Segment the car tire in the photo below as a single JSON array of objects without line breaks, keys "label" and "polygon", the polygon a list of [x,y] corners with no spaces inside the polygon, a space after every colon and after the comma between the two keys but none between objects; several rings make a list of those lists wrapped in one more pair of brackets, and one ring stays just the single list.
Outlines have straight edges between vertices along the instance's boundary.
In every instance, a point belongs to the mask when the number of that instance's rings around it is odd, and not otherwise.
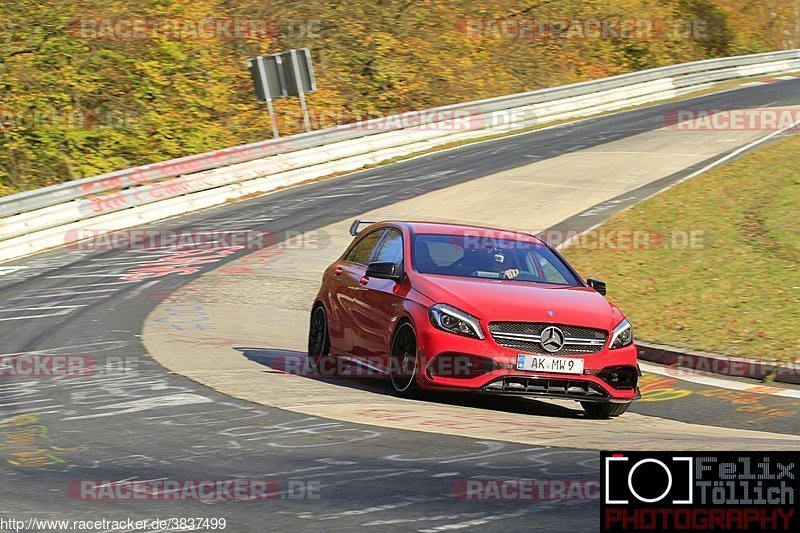
[{"label": "car tire", "polygon": [[327,314],[323,305],[318,305],[311,311],[308,342],[308,363],[310,368],[313,372],[318,373],[322,362],[330,359],[329,355],[330,349],[330,344],[328,328]]},{"label": "car tire", "polygon": [[417,383],[417,373],[419,359],[417,355],[417,339],[415,330],[411,322],[403,322],[396,330],[390,350],[389,373],[391,382],[395,391],[399,396],[407,398],[415,398],[421,396],[422,390]]},{"label": "car tire", "polygon": [[581,402],[581,405],[586,413],[587,417],[594,419],[606,419],[619,416],[626,412],[630,405],[630,402],[625,403],[585,402]]}]

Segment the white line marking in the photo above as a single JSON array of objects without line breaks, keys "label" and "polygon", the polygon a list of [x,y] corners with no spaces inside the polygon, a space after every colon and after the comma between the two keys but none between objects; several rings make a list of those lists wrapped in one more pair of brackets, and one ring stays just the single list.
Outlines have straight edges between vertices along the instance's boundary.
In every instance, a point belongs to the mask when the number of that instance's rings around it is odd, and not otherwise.
[{"label": "white line marking", "polygon": [[569,185],[540,182],[520,180],[505,180],[505,183],[516,183],[526,185],[530,185],[555,187],[584,190],[594,190],[608,192],[624,193],[624,189],[612,189],[592,187],[585,185]]},{"label": "white line marking", "polygon": [[35,307],[9,308],[10,309],[0,309],[0,313],[8,312],[27,311],[42,310],[61,309],[79,307],[84,307],[81,305],[75,305],[71,306],[57,306]]},{"label": "white line marking", "polygon": [[118,277],[122,274],[90,274],[86,273],[88,274],[67,275],[48,276],[46,279],[72,278],[76,278],[99,277],[109,277],[113,278]]},{"label": "white line marking", "polygon": [[[123,261],[119,260],[102,264],[100,263],[89,264],[87,263],[68,267],[68,269],[105,268],[113,267],[114,268],[121,266],[132,265],[146,265],[157,261],[162,258],[154,254],[146,258],[137,259],[135,258],[125,257],[125,259],[133,259],[130,261]],[[151,248],[147,250],[156,250],[160,248]],[[172,250],[175,247],[164,247]]]},{"label": "white line marking", "polygon": [[172,407],[197,404],[212,403],[212,399],[193,393],[181,393],[169,395],[146,398],[95,407],[94,410],[107,410],[104,412],[63,418],[64,421],[96,418],[114,416],[159,408]]},{"label": "white line marking", "polygon": [[30,267],[24,266],[9,266],[5,267],[0,267],[0,276],[8,274],[17,272],[17,271]]},{"label": "white line marking", "polygon": [[[75,305],[73,306],[55,306],[51,308],[38,308],[42,310],[49,309],[61,309],[60,311],[53,313],[48,313],[36,315],[31,315],[12,317],[0,318],[0,321],[30,319],[41,318],[52,316],[59,316],[67,314],[73,311],[74,308],[81,307],[85,307],[85,305]],[[18,309],[0,310],[0,312],[12,312],[19,311],[36,310],[36,308],[30,308],[26,309],[22,308],[23,309]]]},{"label": "white line marking", "polygon": [[31,315],[16,317],[4,318],[0,319],[0,321],[18,320],[27,319],[34,319],[47,317],[54,316],[61,316],[67,314],[72,311],[65,311],[63,312],[49,313],[45,314],[35,315]]},{"label": "white line marking", "polygon": [[128,294],[123,297],[123,300],[129,300],[139,296],[142,292],[146,290],[150,287],[159,284],[162,280],[154,280],[145,283],[131,290]]},{"label": "white line marking", "polygon": [[[99,293],[119,291],[119,288],[107,288],[109,289],[104,289],[84,291],[62,292],[54,294],[31,295],[17,296],[11,300],[17,300],[33,298],[55,298],[69,296],[82,296],[90,294]],[[66,288],[72,288],[71,286]],[[61,288],[55,289],[57,290]]]},{"label": "white line marking", "polygon": [[[84,354],[93,353],[97,353],[105,351],[111,351],[126,346],[128,343],[124,341],[103,341],[66,346],[54,348],[4,354],[9,356],[20,355],[50,354],[59,353],[74,353],[76,349],[80,349]],[[109,348],[101,349],[94,349],[99,346],[110,346]],[[88,347],[93,351],[86,351]],[[0,390],[4,386],[0,384]]]},{"label": "white line marking", "polygon": [[108,286],[115,285],[127,284],[136,283],[140,283],[140,281],[118,281],[120,282],[102,283],[95,284],[77,285],[73,285],[61,286],[53,288],[36,289],[29,292],[33,293],[55,290],[61,290],[74,289],[88,287]]},{"label": "white line marking", "polygon": [[587,150],[583,153],[590,154],[607,154],[614,155],[618,154],[627,155],[652,155],[675,156],[688,157],[693,158],[697,158],[698,154],[681,153],[667,152],[658,152],[636,151],[615,151]]},{"label": "white line marking", "polygon": [[417,530],[421,533],[434,533],[442,531],[448,531],[464,529],[484,525],[492,521],[518,517],[524,514],[524,510],[519,512],[497,515],[490,515],[475,519],[458,523],[452,523],[425,529]]},{"label": "white line marking", "polygon": [[366,192],[361,192],[363,193],[347,193],[328,195],[315,196],[314,198],[317,199],[325,199],[336,198],[356,196],[367,194]]},{"label": "white line marking", "polygon": [[[123,255],[125,261],[142,261],[152,259],[161,255],[166,255],[164,254],[142,253],[138,255]],[[120,256],[115,256],[110,258],[99,258],[89,259],[88,261],[96,263],[107,263],[114,266],[120,262]],[[117,250],[117,252],[127,252],[125,253],[144,252],[143,248],[138,250]]]},{"label": "white line marking", "polygon": [[48,402],[52,400],[48,398],[49,399],[41,399],[33,400],[27,399],[23,402],[19,402],[7,403],[0,404],[0,407],[5,407],[17,405],[28,405],[32,403],[35,403]]},{"label": "white line marking", "polygon": [[799,119],[792,124],[779,130],[773,132],[748,144],[737,149],[725,156],[711,163],[683,178],[676,183],[665,188],[661,192],[710,170],[767,141],[785,132],[798,127],[800,123]]},{"label": "white line marking", "polygon": [[109,298],[113,295],[109,294],[103,295],[89,296],[80,298],[76,297],[72,297],[61,299],[56,299],[52,301],[46,302],[55,306],[59,306],[62,304],[69,304],[73,303],[77,301],[90,300],[106,298]]}]

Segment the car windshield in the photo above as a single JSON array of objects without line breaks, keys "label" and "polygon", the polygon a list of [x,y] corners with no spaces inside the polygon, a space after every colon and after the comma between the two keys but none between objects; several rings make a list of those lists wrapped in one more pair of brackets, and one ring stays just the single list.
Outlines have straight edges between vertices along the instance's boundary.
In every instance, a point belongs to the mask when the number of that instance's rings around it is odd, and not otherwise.
[{"label": "car windshield", "polygon": [[421,273],[473,278],[502,279],[573,286],[581,286],[581,284],[563,260],[544,244],[504,238],[488,237],[480,235],[455,235],[419,234],[414,237],[412,259],[414,269]]}]

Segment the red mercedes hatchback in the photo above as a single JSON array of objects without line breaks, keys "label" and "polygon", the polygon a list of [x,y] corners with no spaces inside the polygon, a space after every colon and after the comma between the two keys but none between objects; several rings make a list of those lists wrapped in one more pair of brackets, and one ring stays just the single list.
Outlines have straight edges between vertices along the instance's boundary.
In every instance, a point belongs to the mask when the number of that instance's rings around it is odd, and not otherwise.
[{"label": "red mercedes hatchback", "polygon": [[350,229],[355,238],[341,257],[326,270],[311,312],[308,350],[310,364],[321,373],[330,362],[347,361],[387,376],[398,394],[412,397],[424,390],[435,390],[552,397],[579,401],[589,417],[606,418],[623,414],[632,401],[639,398],[637,354],[631,325],[619,309],[605,299],[605,284],[594,279],[584,281],[557,251],[533,235],[473,226],[396,221],[373,223],[360,232],[358,219]]}]

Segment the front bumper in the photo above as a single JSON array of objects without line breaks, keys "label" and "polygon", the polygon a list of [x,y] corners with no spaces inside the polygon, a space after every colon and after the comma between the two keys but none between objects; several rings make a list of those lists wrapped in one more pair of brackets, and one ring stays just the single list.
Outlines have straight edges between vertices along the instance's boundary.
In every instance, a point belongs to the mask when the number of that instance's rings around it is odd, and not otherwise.
[{"label": "front bumper", "polygon": [[[464,337],[430,327],[419,328],[418,337],[420,367],[416,377],[420,387],[431,390],[473,392],[489,394],[535,396],[587,401],[623,403],[641,398],[637,383],[638,370],[636,346],[632,345],[614,350],[604,349],[596,353],[577,356],[562,356],[584,360],[583,374],[551,373],[516,369],[517,355],[523,352],[498,345],[489,337],[483,340]],[[627,379],[612,385],[611,373],[622,374]],[[469,371],[460,373],[457,369],[464,369],[463,361],[468,361]],[[442,368],[455,368],[455,372],[443,372]],[[452,359],[459,363],[447,365]]]},{"label": "front bumper", "polygon": [[534,376],[507,376],[496,380],[483,387],[479,392],[492,394],[538,396],[586,401],[621,403],[639,399],[641,396],[637,386],[632,388],[635,394],[631,397],[618,397],[610,395],[604,387],[578,376],[561,377],[557,378]]}]

